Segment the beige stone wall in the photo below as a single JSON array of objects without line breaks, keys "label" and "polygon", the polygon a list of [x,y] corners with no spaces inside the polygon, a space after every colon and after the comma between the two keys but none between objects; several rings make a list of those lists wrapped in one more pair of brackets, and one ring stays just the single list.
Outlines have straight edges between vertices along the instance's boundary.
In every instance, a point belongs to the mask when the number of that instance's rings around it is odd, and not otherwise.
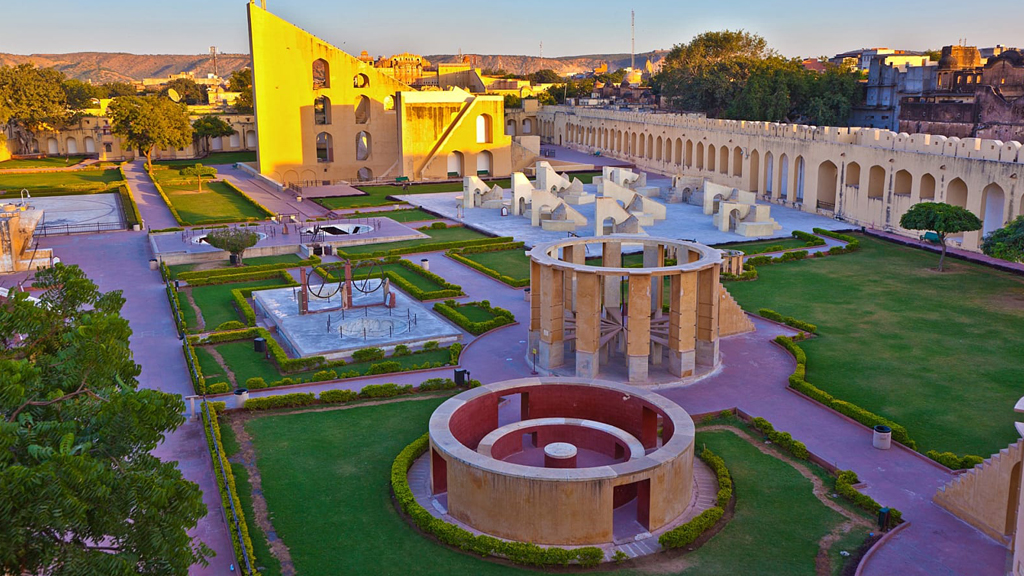
[{"label": "beige stone wall", "polygon": [[1019,537],[1021,531],[1014,533],[1020,521],[1019,515],[1022,457],[1024,453],[1024,438],[1002,450],[974,468],[959,475],[951,482],[939,490],[934,497],[935,502],[958,517],[1000,542],[1009,542]]},{"label": "beige stone wall", "polygon": [[[496,474],[475,468],[453,458],[445,457],[447,467],[448,507],[451,516],[487,534],[540,544],[581,545],[605,543],[612,540],[614,487],[647,479],[651,480],[650,528],[653,532],[680,515],[690,504],[693,486],[692,475],[693,443],[688,448],[671,460],[653,470],[610,478],[588,481],[555,481]],[[521,502],[530,504],[526,506],[515,505]]]},{"label": "beige stone wall", "polygon": [[[962,205],[986,221],[986,229],[995,229],[1024,211],[1024,194],[1019,177],[1024,171],[1024,154],[1019,143],[971,138],[960,139],[922,134],[900,134],[878,129],[820,127],[711,119],[693,115],[657,114],[552,106],[541,108],[538,118],[543,141],[631,161],[640,169],[672,175],[702,176],[720,185],[756,192],[762,199],[829,216],[836,216],[851,223],[913,236],[921,234],[898,227],[901,214],[918,201],[934,201]],[[978,250],[982,231],[964,234],[962,244],[965,249]]]},{"label": "beige stone wall", "polygon": [[728,291],[723,284],[721,287],[719,321],[719,336],[724,337],[754,331],[755,328],[752,322]]}]

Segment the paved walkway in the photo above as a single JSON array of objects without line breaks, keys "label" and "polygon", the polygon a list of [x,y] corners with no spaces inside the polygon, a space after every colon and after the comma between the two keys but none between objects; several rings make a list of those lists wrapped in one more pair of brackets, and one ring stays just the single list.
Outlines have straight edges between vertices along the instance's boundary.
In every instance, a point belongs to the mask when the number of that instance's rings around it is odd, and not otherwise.
[{"label": "paved walkway", "polygon": [[144,224],[143,229],[164,229],[180,226],[160,195],[145,169],[145,161],[140,159],[127,164],[124,171],[138,207]]},{"label": "paved walkway", "polygon": [[280,192],[275,190],[270,186],[259,181],[249,173],[230,165],[217,166],[219,177],[232,183],[270,211],[280,214],[300,214],[302,219],[311,218],[325,217],[331,212],[313,201],[305,201],[299,202],[294,195],[289,192]]}]

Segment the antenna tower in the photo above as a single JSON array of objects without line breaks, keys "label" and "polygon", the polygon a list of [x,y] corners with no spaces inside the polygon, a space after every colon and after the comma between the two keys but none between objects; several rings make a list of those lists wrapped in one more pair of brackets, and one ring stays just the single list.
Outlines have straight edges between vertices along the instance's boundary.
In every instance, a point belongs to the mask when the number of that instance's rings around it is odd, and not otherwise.
[{"label": "antenna tower", "polygon": [[635,70],[635,11],[631,9],[631,64],[630,68]]},{"label": "antenna tower", "polygon": [[214,76],[218,76],[217,59],[217,52],[215,46],[210,46],[210,54],[212,55],[213,61],[214,72]]}]

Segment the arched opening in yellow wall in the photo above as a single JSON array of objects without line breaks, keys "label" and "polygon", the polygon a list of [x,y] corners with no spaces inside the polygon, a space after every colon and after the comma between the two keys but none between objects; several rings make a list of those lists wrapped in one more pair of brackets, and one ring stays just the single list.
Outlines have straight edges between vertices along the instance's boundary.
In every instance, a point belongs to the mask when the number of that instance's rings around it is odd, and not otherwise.
[{"label": "arched opening in yellow wall", "polygon": [[934,176],[926,173],[922,176],[920,184],[920,201],[930,201],[935,199],[936,181]]},{"label": "arched opening in yellow wall", "polygon": [[904,195],[908,196],[911,194],[913,178],[911,174],[906,170],[898,170],[895,176],[893,193],[896,195]]},{"label": "arched opening in yellow wall", "polygon": [[324,59],[317,59],[311,64],[312,76],[312,83],[313,89],[321,89],[330,87],[330,78],[329,63]]},{"label": "arched opening in yellow wall", "polygon": [[819,165],[818,169],[817,184],[817,195],[818,207],[827,210],[834,210],[836,201],[837,193],[838,171],[837,167],[832,161],[825,161]]},{"label": "arched opening in yellow wall", "polygon": [[867,198],[882,198],[884,193],[886,172],[884,168],[876,165],[871,167],[869,174],[868,191]]},{"label": "arched opening in yellow wall", "polygon": [[955,178],[948,184],[946,195],[946,203],[952,205],[959,206],[965,208],[967,207],[968,189],[964,181],[959,178]]},{"label": "arched opening in yellow wall", "polygon": [[480,176],[491,176],[493,161],[493,156],[491,152],[487,150],[483,150],[477,157],[477,174]]},{"label": "arched opening in yellow wall", "polygon": [[489,143],[493,142],[492,117],[488,114],[480,114],[476,120],[476,143]]},{"label": "arched opening in yellow wall", "polygon": [[743,173],[742,166],[742,162],[743,152],[741,147],[737,146],[733,151],[732,168],[733,172],[733,176],[742,177]]},{"label": "arched opening in yellow wall", "polygon": [[371,103],[369,98],[365,96],[360,96],[357,100],[354,110],[355,116],[355,124],[365,124],[369,122],[370,118],[370,105]]},{"label": "arched opening in yellow wall", "polygon": [[391,96],[386,96],[383,100],[383,109],[386,111],[390,111],[394,109],[394,98]]},{"label": "arched opening in yellow wall", "polygon": [[334,162],[333,138],[328,132],[320,132],[316,138],[316,146],[317,162]]},{"label": "arched opening in yellow wall", "polygon": [[719,169],[721,174],[728,175],[729,150],[727,146],[723,145],[720,149],[719,164]]},{"label": "arched opening in yellow wall", "polygon": [[361,167],[357,172],[357,176],[358,180],[363,182],[368,181],[373,179],[373,173],[371,169],[367,167]]},{"label": "arched opening in yellow wall", "polygon": [[760,163],[760,158],[758,150],[753,150],[750,154],[749,181],[749,191],[756,193],[759,191]]},{"label": "arched opening in yellow wall", "polygon": [[361,131],[356,134],[356,161],[363,161],[368,159],[371,153],[371,137],[369,133],[365,131]]},{"label": "arched opening in yellow wall", "polygon": [[858,163],[852,162],[847,167],[845,182],[845,185],[859,188],[860,182],[860,177],[861,169]]},{"label": "arched opening in yellow wall", "polygon": [[368,76],[366,74],[358,73],[353,78],[353,87],[359,89],[368,87],[370,83]]},{"label": "arched opening in yellow wall", "polygon": [[314,123],[317,125],[326,125],[331,124],[331,108],[330,99],[326,96],[320,96],[314,99]]},{"label": "arched opening in yellow wall", "polygon": [[463,176],[464,157],[462,153],[458,151],[452,151],[447,158],[447,175],[452,178],[461,177]]}]

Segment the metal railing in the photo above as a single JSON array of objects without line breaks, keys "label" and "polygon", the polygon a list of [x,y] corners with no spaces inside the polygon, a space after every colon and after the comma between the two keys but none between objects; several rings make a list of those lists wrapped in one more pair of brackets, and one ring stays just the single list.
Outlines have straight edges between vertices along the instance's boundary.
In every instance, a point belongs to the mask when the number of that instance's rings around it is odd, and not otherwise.
[{"label": "metal railing", "polygon": [[121,222],[115,223],[110,222],[106,223],[72,224],[61,224],[45,226],[40,226],[36,228],[34,234],[42,237],[83,233],[88,233],[125,230],[125,226]]}]

